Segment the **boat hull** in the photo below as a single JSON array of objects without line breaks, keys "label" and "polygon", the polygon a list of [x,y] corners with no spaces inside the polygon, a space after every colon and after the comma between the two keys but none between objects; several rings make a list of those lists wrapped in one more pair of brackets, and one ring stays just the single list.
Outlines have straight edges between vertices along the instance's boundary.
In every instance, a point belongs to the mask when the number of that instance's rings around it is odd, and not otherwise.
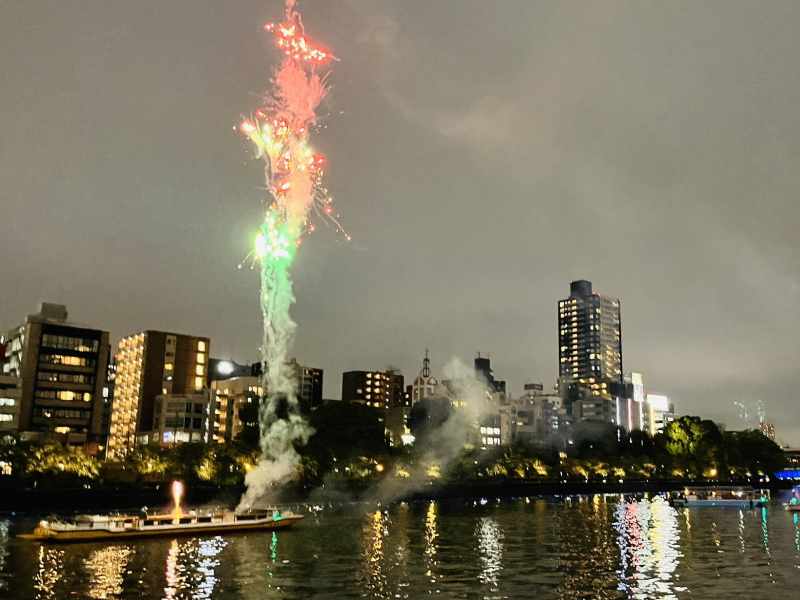
[{"label": "boat hull", "polygon": [[281,519],[264,522],[208,523],[170,526],[166,525],[150,528],[113,531],[105,529],[87,530],[54,531],[50,530],[40,533],[36,531],[30,534],[20,534],[18,538],[52,543],[126,539],[133,538],[216,534],[232,532],[238,532],[285,529],[304,517],[300,516],[288,516]]}]

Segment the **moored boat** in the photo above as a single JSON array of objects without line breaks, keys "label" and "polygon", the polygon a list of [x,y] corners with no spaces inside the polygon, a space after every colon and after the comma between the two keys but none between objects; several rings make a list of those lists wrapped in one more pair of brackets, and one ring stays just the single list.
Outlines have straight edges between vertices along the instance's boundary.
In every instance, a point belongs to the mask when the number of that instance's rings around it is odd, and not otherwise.
[{"label": "moored boat", "polygon": [[24,539],[54,542],[91,541],[95,540],[191,534],[211,534],[255,530],[271,530],[287,528],[304,517],[288,512],[282,513],[275,509],[239,512],[227,511],[181,514],[105,515],[91,515],[79,516],[69,520],[63,519],[42,520],[32,533],[18,536]]},{"label": "moored boat", "polygon": [[765,506],[768,500],[766,493],[762,490],[757,490],[748,486],[714,486],[710,487],[687,487],[682,490],[670,493],[670,503],[677,507],[716,507],[755,508]]}]

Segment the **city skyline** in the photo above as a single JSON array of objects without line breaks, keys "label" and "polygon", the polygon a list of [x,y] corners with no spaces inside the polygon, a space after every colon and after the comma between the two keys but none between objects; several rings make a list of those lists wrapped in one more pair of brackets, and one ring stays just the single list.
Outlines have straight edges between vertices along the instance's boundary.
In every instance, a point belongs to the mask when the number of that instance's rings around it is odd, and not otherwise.
[{"label": "city skyline", "polygon": [[[800,88],[792,57],[799,53],[796,11],[732,2],[713,8],[678,2],[639,12],[632,3],[614,2],[604,9],[520,2],[501,5],[350,0],[334,7],[318,1],[303,5],[306,20],[341,58],[319,143],[333,166],[328,184],[353,242],[345,245],[323,228],[306,240],[295,265],[298,336],[292,355],[332,373],[399,365],[408,379],[416,375],[425,346],[431,348],[436,374],[455,355],[468,364],[477,351],[486,352],[513,394],[528,380],[552,385],[558,373],[557,303],[570,279],[587,279],[625,306],[624,369],[644,374],[646,388],[668,396],[681,414],[693,411],[739,429],[737,400],[762,400],[779,439],[800,445],[800,421],[794,397],[800,383],[795,367],[800,328],[791,318],[800,304],[800,250],[794,236],[799,128],[793,102]],[[4,6],[0,26],[4,159],[0,165],[1,332],[16,326],[43,301],[66,304],[73,321],[111,332],[112,347],[122,336],[149,329],[208,336],[217,358],[257,361],[260,337],[256,274],[236,268],[250,249],[259,212],[259,170],[233,127],[269,78],[262,64],[271,51],[256,23],[267,23],[283,3],[255,1],[237,4],[176,2],[154,9],[93,3],[67,8],[55,3]],[[339,377],[325,378],[325,397],[336,397]]]}]

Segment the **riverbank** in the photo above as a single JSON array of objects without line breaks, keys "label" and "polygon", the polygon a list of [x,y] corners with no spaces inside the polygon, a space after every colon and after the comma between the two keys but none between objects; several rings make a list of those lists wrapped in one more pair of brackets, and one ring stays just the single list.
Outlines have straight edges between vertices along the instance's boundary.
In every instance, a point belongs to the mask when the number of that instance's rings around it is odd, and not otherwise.
[{"label": "riverbank", "polygon": [[[379,488],[343,489],[317,488],[313,489],[283,488],[273,501],[283,504],[336,501],[381,501],[385,502],[495,498],[499,499],[524,497],[604,494],[654,494],[680,489],[686,486],[743,485],[773,490],[790,489],[792,483],[773,480],[765,484],[741,482],[687,482],[683,480],[662,480],[658,481],[594,482],[576,482],[476,481],[427,484],[392,494],[378,494]],[[93,511],[134,510],[147,506],[153,509],[172,506],[170,483],[134,486],[97,486],[90,488],[51,490],[0,490],[0,513],[69,513]],[[191,507],[214,505],[232,507],[236,505],[245,489],[239,486],[223,487],[192,484],[187,485],[183,505]]]}]

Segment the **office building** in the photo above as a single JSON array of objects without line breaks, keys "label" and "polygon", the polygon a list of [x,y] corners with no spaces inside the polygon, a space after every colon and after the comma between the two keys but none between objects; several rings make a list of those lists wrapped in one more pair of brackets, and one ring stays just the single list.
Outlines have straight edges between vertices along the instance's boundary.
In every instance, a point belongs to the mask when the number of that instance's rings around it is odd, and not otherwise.
[{"label": "office building", "polygon": [[663,433],[665,429],[675,418],[674,405],[670,403],[666,396],[651,394],[646,394],[646,421],[647,425],[644,429],[652,435]]},{"label": "office building", "polygon": [[[593,292],[591,282],[582,280],[571,282],[570,297],[559,302],[559,338],[560,376],[592,384],[608,383],[614,381],[622,382],[622,353],[620,307],[619,300]],[[592,387],[597,393],[601,393],[601,384]]]},{"label": "office building", "polygon": [[38,314],[28,316],[24,323],[9,332],[5,339],[6,361],[3,367],[4,375],[19,379],[19,393],[18,430],[28,436],[57,436],[59,440],[75,446],[83,446],[93,455],[99,451],[102,419],[102,393],[108,359],[108,332],[68,322],[68,315],[65,305],[42,303]]},{"label": "office building", "polygon": [[203,390],[206,384],[210,338],[148,330],[122,339],[119,343],[116,377],[107,457],[110,461],[121,460],[134,448],[137,433],[153,432],[156,397],[163,395],[189,395]]}]

